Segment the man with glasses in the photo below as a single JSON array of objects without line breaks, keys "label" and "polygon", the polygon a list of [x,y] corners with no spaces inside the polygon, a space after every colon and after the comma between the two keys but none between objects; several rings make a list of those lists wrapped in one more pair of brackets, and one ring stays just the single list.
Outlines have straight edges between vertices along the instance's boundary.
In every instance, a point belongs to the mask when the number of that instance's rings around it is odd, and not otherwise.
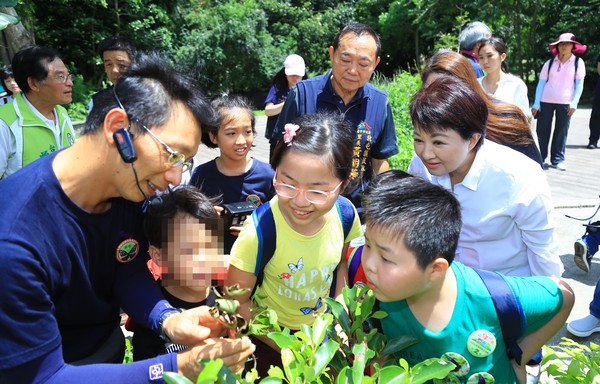
[{"label": "man with glasses", "polygon": [[[0,283],[0,330],[0,383],[31,382],[58,383],[139,383],[162,382],[162,373],[168,371],[181,373],[195,382],[201,367],[196,361],[203,358],[220,358],[233,370],[240,371],[254,347],[248,338],[226,338],[228,330],[203,306],[184,311],[174,308],[165,300],[147,267],[148,242],[143,234],[143,212],[147,199],[180,182],[183,171],[199,146],[202,130],[216,124],[216,115],[192,79],[174,71],[158,55],[141,55],[114,88],[99,95],[81,136],[73,145],[37,161],[0,183],[0,193],[11,201],[0,205],[0,259],[4,273]],[[191,346],[186,350],[128,364],[121,364],[124,352],[124,338],[119,326],[119,307],[135,320],[162,336],[165,341]]]},{"label": "man with glasses", "polygon": [[72,145],[76,139],[71,120],[62,104],[72,103],[73,78],[56,51],[52,49],[38,46],[29,46],[20,50],[11,61],[15,79],[22,92],[16,95],[12,102],[0,107],[0,179],[3,179],[32,162],[55,151]]}]

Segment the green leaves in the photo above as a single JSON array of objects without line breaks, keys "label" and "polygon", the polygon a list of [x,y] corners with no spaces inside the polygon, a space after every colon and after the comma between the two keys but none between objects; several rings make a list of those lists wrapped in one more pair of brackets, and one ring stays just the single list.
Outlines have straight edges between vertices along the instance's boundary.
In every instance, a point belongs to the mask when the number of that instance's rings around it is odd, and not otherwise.
[{"label": "green leaves", "polygon": [[542,363],[542,370],[558,382],[565,383],[587,383],[600,384],[600,345],[591,342],[589,347],[564,337],[558,346],[544,346],[543,351],[544,357]]}]

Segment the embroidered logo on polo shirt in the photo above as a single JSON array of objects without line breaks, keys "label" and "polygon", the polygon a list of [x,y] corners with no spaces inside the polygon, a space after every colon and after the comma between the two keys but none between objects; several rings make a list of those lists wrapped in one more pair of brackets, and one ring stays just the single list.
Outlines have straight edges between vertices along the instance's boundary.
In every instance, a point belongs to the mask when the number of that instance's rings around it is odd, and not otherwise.
[{"label": "embroidered logo on polo shirt", "polygon": [[116,255],[116,260],[122,263],[127,263],[133,260],[138,255],[139,251],[139,244],[137,240],[132,238],[130,238],[121,242],[117,248]]}]

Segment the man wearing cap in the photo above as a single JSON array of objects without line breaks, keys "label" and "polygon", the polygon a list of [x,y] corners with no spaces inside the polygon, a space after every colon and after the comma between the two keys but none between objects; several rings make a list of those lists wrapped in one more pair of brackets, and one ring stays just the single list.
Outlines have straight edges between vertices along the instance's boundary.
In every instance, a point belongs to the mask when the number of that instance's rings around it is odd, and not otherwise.
[{"label": "man wearing cap", "polygon": [[549,44],[550,49],[554,57],[546,62],[541,71],[532,108],[532,115],[538,119],[537,132],[541,156],[545,163],[548,153],[548,147],[550,139],[553,118],[556,113],[556,122],[550,150],[550,164],[544,163],[544,168],[552,167],[562,171],[566,171],[565,154],[567,136],[571,117],[576,109],[583,90],[583,81],[586,73],[584,62],[573,53],[585,53],[588,47],[576,41],[573,33],[562,33],[557,41]]},{"label": "man wearing cap", "polygon": [[459,52],[466,57],[472,66],[477,78],[482,78],[485,74],[479,62],[479,49],[483,41],[491,37],[491,29],[485,24],[479,21],[475,21],[467,24],[465,28],[459,33]]},{"label": "man wearing cap", "polygon": [[380,60],[381,43],[378,35],[368,26],[358,23],[349,23],[339,32],[329,50],[332,68],[327,74],[299,82],[290,92],[277,123],[273,138],[280,139],[285,124],[291,122],[300,115],[318,112],[331,112],[340,114],[355,127],[355,147],[352,162],[351,180],[344,193],[361,212],[359,194],[366,188],[373,176],[389,169],[388,158],[399,152],[391,108],[386,93],[377,89],[368,82]]}]

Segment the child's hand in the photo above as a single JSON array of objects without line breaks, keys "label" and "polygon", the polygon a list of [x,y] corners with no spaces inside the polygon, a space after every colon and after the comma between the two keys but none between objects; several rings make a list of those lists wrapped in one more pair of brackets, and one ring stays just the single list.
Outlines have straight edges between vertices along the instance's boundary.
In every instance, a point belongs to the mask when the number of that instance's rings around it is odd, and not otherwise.
[{"label": "child's hand", "polygon": [[232,226],[228,229],[230,230],[230,234],[234,236],[238,236],[242,228],[242,226]]},{"label": "child's hand", "polygon": [[163,325],[163,332],[175,343],[186,345],[194,345],[210,337],[216,337],[227,336],[229,332],[226,326],[221,322],[213,317],[210,312],[210,307],[206,306],[200,306],[172,316],[166,319]]},{"label": "child's hand", "polygon": [[221,216],[221,214],[224,209],[222,206],[214,206],[214,208],[218,215]]}]

